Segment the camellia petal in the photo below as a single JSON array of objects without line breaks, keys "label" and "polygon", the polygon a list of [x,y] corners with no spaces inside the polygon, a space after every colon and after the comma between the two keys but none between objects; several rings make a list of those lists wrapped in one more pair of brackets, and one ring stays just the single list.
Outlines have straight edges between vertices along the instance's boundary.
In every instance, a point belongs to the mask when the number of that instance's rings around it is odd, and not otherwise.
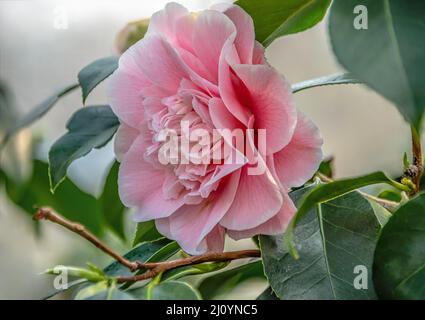
[{"label": "camellia petal", "polygon": [[115,153],[120,162],[118,184],[121,201],[134,210],[134,221],[154,220],[158,231],[168,238],[176,240],[185,252],[198,254],[208,251],[223,251],[226,233],[237,240],[259,234],[277,234],[284,231],[295,212],[295,207],[287,194],[290,187],[303,184],[317,168],[321,159],[321,140],[315,127],[296,111],[290,89],[283,78],[266,62],[263,46],[256,41],[252,19],[239,7],[227,4],[194,14],[189,13],[183,6],[171,3],[152,17],[148,31],[144,38],[128,49],[122,56],[111,81],[110,96],[112,108],[121,123],[115,141]]},{"label": "camellia petal", "polygon": [[244,166],[242,171],[237,192],[232,205],[219,224],[228,229],[237,230],[251,229],[263,223],[276,215],[282,206],[282,195],[279,186],[275,184],[274,180],[266,173],[259,175],[249,175],[248,170],[249,166]]},{"label": "camellia petal", "polygon": [[318,168],[322,159],[322,152],[321,148],[323,141],[316,126],[308,119],[299,112],[298,117],[297,125],[292,139],[286,147],[273,155],[276,172],[282,184],[289,188],[298,187],[302,185],[311,178]]}]

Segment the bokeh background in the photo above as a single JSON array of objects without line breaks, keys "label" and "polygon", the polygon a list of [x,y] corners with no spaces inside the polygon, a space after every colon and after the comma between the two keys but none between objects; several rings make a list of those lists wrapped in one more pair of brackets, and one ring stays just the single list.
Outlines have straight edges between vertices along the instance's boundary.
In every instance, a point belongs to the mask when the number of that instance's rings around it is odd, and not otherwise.
[{"label": "bokeh background", "polygon": [[[78,71],[92,61],[116,53],[114,46],[115,36],[129,21],[148,17],[154,12],[161,9],[168,1],[164,0],[0,0],[0,78],[12,92],[16,111],[23,115],[57,89],[69,83],[75,82]],[[324,154],[335,157],[334,168],[336,177],[350,176],[382,169],[393,175],[400,174],[403,152],[409,150],[409,128],[392,105],[372,91],[360,85],[342,85],[307,90],[296,94],[295,98],[298,108],[314,121],[320,129],[324,140]],[[28,214],[24,214],[5,197],[4,190],[0,190],[0,299],[39,299],[52,290],[52,278],[38,274],[47,268],[59,264],[84,264],[87,260],[101,265],[107,263],[108,259],[75,236],[49,223],[43,224],[38,235]],[[270,64],[276,68],[292,83],[342,71],[332,54],[327,33],[327,26],[325,18],[319,25],[305,32],[278,39],[267,50],[267,57]],[[60,101],[49,114],[18,137],[20,147],[25,149],[27,136],[35,135],[42,141],[35,154],[41,159],[45,159],[50,145],[65,131],[65,124],[70,115],[81,106],[81,92],[75,91]],[[95,151],[71,165],[68,175],[81,189],[97,196],[102,188],[105,173],[113,159],[113,151],[110,143],[105,149]],[[257,281],[237,287],[228,298],[255,298],[265,287],[265,282]],[[188,0],[177,1],[193,11],[205,9],[214,3],[224,1]],[[90,97],[86,104],[101,104],[106,102],[106,82],[98,87]],[[108,242],[119,250],[124,250],[129,245],[111,237]],[[253,246],[250,241],[227,242],[229,248]],[[0,119],[3,127],[7,125],[7,119]],[[128,229],[134,227],[129,216]]]}]

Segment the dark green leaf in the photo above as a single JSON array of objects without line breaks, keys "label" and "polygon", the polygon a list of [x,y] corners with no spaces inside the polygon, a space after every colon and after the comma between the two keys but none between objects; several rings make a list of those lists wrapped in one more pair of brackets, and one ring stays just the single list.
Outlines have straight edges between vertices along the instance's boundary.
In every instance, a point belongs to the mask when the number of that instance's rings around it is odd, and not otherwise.
[{"label": "dark green leaf", "polygon": [[242,282],[248,279],[257,278],[264,278],[263,266],[261,261],[257,261],[248,263],[213,275],[203,280],[200,284],[198,288],[203,298],[207,300],[211,299],[221,294],[223,294],[229,291]]},{"label": "dark green leaf", "polygon": [[[380,227],[374,209],[368,201],[359,192],[352,192],[333,200],[315,206],[302,216],[295,230],[294,237],[300,256],[298,260],[293,259],[282,236],[261,236],[260,241],[265,273],[273,290],[280,299],[375,299],[375,294],[371,278],[373,255]],[[356,266],[364,266],[367,280],[360,284],[368,286],[358,289],[354,286],[355,280],[359,275],[355,273]],[[315,187],[308,187],[291,192],[290,196],[298,206],[303,197]]]},{"label": "dark green leaf", "polygon": [[[118,175],[119,163],[115,161],[112,166],[106,180],[104,188],[102,194],[99,199],[100,211],[103,217],[105,224],[113,231],[122,239],[125,240],[124,223],[124,216],[125,208],[121,201],[119,197],[118,188]],[[156,240],[154,239],[146,239],[145,241]]]},{"label": "dark green leaf", "polygon": [[[407,1],[403,0],[364,0],[360,2],[356,0],[334,0],[330,10],[329,25],[330,38],[334,52],[339,62],[355,77],[363,81],[373,89],[394,103],[407,121],[413,124],[418,130],[425,108],[425,79],[423,72],[425,65],[425,38],[425,2],[420,0]],[[354,19],[359,20],[367,14],[368,24],[367,29],[360,29],[353,27]],[[357,5],[362,5],[367,8],[367,12],[356,14],[352,12]]]},{"label": "dark green leaf", "polygon": [[151,219],[151,221],[142,222],[137,224],[136,230],[133,241],[133,246],[137,245],[139,243],[146,241],[152,241],[161,238],[162,236],[157,230],[155,225],[155,221]]},{"label": "dark green leaf", "polygon": [[82,89],[82,94],[83,102],[84,104],[86,99],[92,90],[100,83],[105,79],[111,75],[118,67],[118,57],[114,56],[102,58],[95,61],[91,63],[85,67],[79,72],[78,76],[78,80],[80,85]]},{"label": "dark green leaf", "polygon": [[[163,238],[158,240],[150,242],[145,242],[134,248],[124,255],[125,258],[131,261],[150,262],[157,262],[163,260],[165,260],[177,252],[178,248],[175,243],[168,239]],[[109,276],[128,275],[132,274],[127,267],[122,265],[116,261],[107,266],[103,271]]]},{"label": "dark green leaf", "polygon": [[260,236],[256,235],[251,238],[254,243],[257,247],[258,249],[259,247],[259,237]]},{"label": "dark green leaf", "polygon": [[354,77],[347,73],[342,74],[337,74],[308,80],[298,83],[292,85],[292,92],[295,93],[303,90],[321,86],[333,85],[342,84],[357,84],[362,82]]},{"label": "dark green leaf", "polygon": [[333,176],[333,166],[334,158],[332,157],[330,157],[322,161],[319,167],[318,172],[326,176],[327,177],[332,178]]},{"label": "dark green leaf", "polygon": [[67,125],[68,132],[56,141],[51,148],[49,152],[49,175],[53,192],[66,175],[67,169],[73,161],[89,153],[94,148],[98,148],[104,146],[112,137],[115,133],[119,125],[119,121],[109,106],[93,106],[80,109],[72,116]]},{"label": "dark green leaf", "polygon": [[252,18],[254,22],[255,28],[256,39],[266,47],[275,39],[282,36],[299,32],[312,27],[322,20],[330,4],[331,0],[264,0],[260,1],[246,0],[239,0],[235,3],[242,7]]},{"label": "dark green leaf", "polygon": [[147,286],[133,290],[131,290],[131,294],[137,298],[143,300],[201,300],[201,297],[197,291],[193,287],[188,284],[184,282],[176,281],[167,281],[151,286],[147,285]]},{"label": "dark green leaf", "polygon": [[362,187],[374,184],[382,183],[386,183],[394,187],[407,191],[409,190],[407,187],[391,179],[385,174],[382,172],[377,172],[353,178],[348,178],[324,184],[320,184],[310,190],[301,201],[296,214],[293,218],[288,226],[285,236],[288,243],[291,254],[295,257],[298,256],[292,241],[292,237],[294,229],[300,219],[318,204],[325,202]]},{"label": "dark green leaf", "polygon": [[373,273],[373,278],[376,290],[380,298],[389,299],[414,299],[425,300],[425,294],[425,193],[420,195],[401,206],[394,214],[382,230],[375,253]]},{"label": "dark green leaf", "polygon": [[0,145],[0,149],[12,136],[22,129],[30,125],[43,116],[53,107],[60,98],[79,87],[79,84],[73,84],[65,87],[61,89],[44,101],[37,105],[34,109],[11,125],[8,129],[6,134],[3,140]]},{"label": "dark green leaf", "polygon": [[263,291],[257,298],[256,300],[279,300],[279,299],[276,295],[271,288],[272,287],[269,287]]},{"label": "dark green leaf", "polygon": [[[146,243],[156,243],[160,241],[166,241],[170,242],[164,245],[150,256],[148,260],[145,262],[158,262],[163,261],[168,259],[180,251],[180,248],[177,242],[166,239],[164,238],[162,239]],[[128,282],[124,284],[121,288],[126,289],[133,285],[135,283],[133,282]],[[146,271],[145,269],[141,269],[136,272],[136,274],[140,274]],[[136,249],[133,249],[129,252],[132,252]],[[143,245],[145,243],[142,243],[139,247]],[[129,258],[130,261],[134,258]],[[136,258],[132,261],[137,260]]]}]

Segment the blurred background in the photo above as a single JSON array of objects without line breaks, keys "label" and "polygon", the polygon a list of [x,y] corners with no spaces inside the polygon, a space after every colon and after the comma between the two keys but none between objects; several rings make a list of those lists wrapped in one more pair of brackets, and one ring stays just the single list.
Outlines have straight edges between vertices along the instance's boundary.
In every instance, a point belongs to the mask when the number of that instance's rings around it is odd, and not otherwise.
[{"label": "blurred background", "polygon": [[[78,71],[92,61],[116,53],[114,45],[116,35],[129,21],[145,18],[164,7],[166,0],[0,0],[0,81],[9,89],[14,112],[18,116],[26,113],[56,90],[75,81]],[[342,85],[307,90],[296,94],[295,98],[298,108],[316,123],[321,131],[324,141],[324,154],[335,157],[334,168],[336,177],[356,175],[382,169],[395,177],[401,173],[403,151],[410,151],[410,137],[409,128],[393,106],[375,93],[361,85]],[[53,291],[52,278],[38,274],[44,270],[57,264],[84,264],[87,260],[102,266],[110,260],[72,234],[46,222],[36,228],[28,215],[6,198],[4,190],[0,185],[0,299],[38,299]],[[341,71],[334,58],[329,44],[326,19],[313,29],[276,40],[266,51],[269,63],[276,68],[292,83]],[[33,135],[38,142],[34,152],[37,159],[46,160],[49,147],[65,130],[65,124],[73,112],[81,107],[81,92],[77,90],[64,98],[43,118],[29,129],[21,132],[4,152],[2,164],[16,171],[17,160],[33,148],[28,142]],[[95,151],[71,165],[68,174],[73,183],[83,191],[98,197],[105,181],[105,175],[113,160],[113,149],[110,143],[106,148]],[[228,298],[254,299],[265,287],[264,282],[256,281],[235,289]],[[219,1],[199,0],[176,1],[193,11],[202,10]],[[86,105],[106,103],[105,87],[107,79],[90,96]],[[108,236],[106,241],[119,250],[125,250],[130,245],[113,236]],[[237,242],[227,242],[229,248],[253,246],[251,240]],[[24,178],[32,170],[30,166],[20,166],[15,176]],[[11,120],[0,113],[0,136]],[[134,227],[129,217],[126,226],[129,234]]]}]

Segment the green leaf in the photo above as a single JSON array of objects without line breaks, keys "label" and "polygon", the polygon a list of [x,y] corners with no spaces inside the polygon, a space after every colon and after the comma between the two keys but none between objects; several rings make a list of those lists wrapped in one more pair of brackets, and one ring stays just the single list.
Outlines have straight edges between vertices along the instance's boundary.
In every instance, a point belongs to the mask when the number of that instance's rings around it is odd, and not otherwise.
[{"label": "green leaf", "polygon": [[322,174],[330,178],[332,178],[334,173],[333,165],[334,159],[333,157],[329,157],[329,158],[323,160],[320,165],[318,170],[317,171]]},{"label": "green leaf", "polygon": [[[150,262],[156,262],[168,259],[170,257],[176,253],[179,249],[175,242],[165,238],[163,238],[158,240],[150,242],[145,242],[134,248],[124,255],[125,258],[131,261]],[[132,274],[130,270],[116,261],[115,261],[103,269],[108,276],[119,276],[117,275],[127,276]]]},{"label": "green leaf", "polygon": [[73,277],[82,278],[92,282],[97,282],[105,280],[105,276],[97,271],[92,270],[79,267],[69,266],[56,266],[56,267],[49,269],[48,269],[43,273],[54,275],[60,275],[65,273],[69,276]]},{"label": "green leaf", "polygon": [[151,219],[151,221],[142,222],[137,224],[136,230],[133,241],[133,246],[145,241],[152,241],[161,238],[162,236],[157,230],[155,225],[155,221]]},{"label": "green leaf", "polygon": [[[168,259],[170,257],[176,253],[179,249],[178,245],[175,242],[165,238],[164,238],[150,242],[145,242],[134,248],[124,255],[124,257],[131,261],[150,262],[156,262]],[[125,276],[133,275],[132,274],[129,269],[118,262],[114,261],[103,269],[103,273],[108,277]],[[50,298],[70,288],[70,285],[69,288],[61,290],[57,290],[48,295],[46,299]],[[72,284],[72,288],[85,282],[80,280],[72,283]]]},{"label": "green leaf", "polygon": [[425,194],[422,193],[402,206],[395,212],[382,231],[376,248],[375,255],[373,273],[373,278],[376,290],[380,298],[387,299],[412,299],[425,300],[425,294]]},{"label": "green leaf", "polygon": [[[106,225],[117,235],[123,240],[125,240],[124,221],[124,216],[125,208],[121,201],[119,197],[118,188],[118,175],[119,163],[115,161],[112,166],[107,177],[104,188],[102,194],[99,199],[100,211]],[[154,239],[147,239],[144,241],[152,240],[156,240]]]},{"label": "green leaf", "polygon": [[67,125],[68,132],[56,141],[51,148],[49,152],[49,175],[53,192],[66,175],[67,169],[73,161],[89,153],[94,148],[99,148],[105,145],[114,135],[119,125],[119,121],[109,106],[93,106],[83,108],[74,113]]},{"label": "green leaf", "polygon": [[255,28],[256,39],[266,47],[272,43],[276,38],[286,35],[300,32],[312,27],[322,20],[330,4],[331,0],[264,0],[260,1],[244,0],[239,0],[235,3],[242,7],[252,18],[254,22]]},{"label": "green leaf", "polygon": [[[265,273],[273,290],[279,298],[287,300],[300,299],[375,299],[375,294],[371,278],[372,272],[373,255],[378,235],[381,228],[373,208],[368,201],[358,192],[352,192],[333,200],[320,204],[309,209],[309,211],[301,217],[294,234],[300,256],[298,260],[293,259],[282,236],[260,236],[260,242]],[[367,289],[355,289],[354,282],[359,275],[355,273],[356,266],[364,266],[367,271],[367,284]],[[314,187],[308,187],[289,193],[296,205],[300,205],[305,195],[314,190]]]},{"label": "green leaf", "polygon": [[242,282],[249,279],[256,278],[264,278],[263,266],[261,261],[257,261],[248,263],[213,275],[203,280],[202,281],[199,286],[198,289],[204,299],[209,300],[217,296],[225,293],[229,291]]},{"label": "green leaf", "polygon": [[296,258],[299,257],[293,244],[292,238],[295,227],[301,218],[318,204],[331,200],[362,187],[374,184],[385,183],[402,190],[409,191],[408,187],[401,184],[391,179],[385,174],[381,171],[353,178],[348,178],[324,184],[320,184],[310,190],[301,201],[296,214],[292,219],[285,234],[291,254]]},{"label": "green leaf", "polygon": [[292,93],[296,93],[303,90],[321,86],[335,85],[342,84],[357,84],[362,83],[360,80],[356,79],[348,73],[344,73],[342,74],[338,74],[327,76],[325,76],[297,83],[292,85]]},{"label": "green leaf", "polygon": [[196,275],[204,274],[216,271],[225,268],[230,262],[214,262],[212,263],[205,263],[197,265],[189,266],[185,266],[169,270],[162,275],[161,281],[165,281],[176,280],[184,277]]},{"label": "green leaf", "polygon": [[256,300],[279,300],[279,299],[273,291],[271,287],[268,287],[258,296]]},{"label": "green leaf", "polygon": [[[425,106],[425,79],[423,72],[425,65],[425,42],[420,39],[425,39],[425,1],[387,0],[364,0],[360,2],[356,0],[334,0],[330,10],[329,23],[330,38],[334,52],[339,62],[355,77],[363,81],[370,87],[394,103],[406,120],[419,129]],[[367,14],[368,24],[367,29],[356,29],[353,25],[354,18],[361,19],[362,15],[353,13],[353,9],[360,4],[367,8]]]},{"label": "green leaf", "polygon": [[115,56],[110,57],[102,58],[95,61],[91,63],[85,67],[79,72],[78,76],[78,80],[80,85],[82,89],[82,94],[83,102],[84,104],[86,100],[91,91],[100,83],[112,74],[118,67],[118,60],[119,58]]},{"label": "green leaf", "polygon": [[402,199],[401,193],[397,190],[383,190],[383,191],[379,193],[378,197],[382,199],[386,199],[387,200],[396,202],[400,202]]},{"label": "green leaf", "polygon": [[102,281],[104,282],[99,282],[90,286],[87,286],[78,291],[75,297],[75,300],[134,300],[133,296],[127,292],[121,291],[116,287],[116,283],[112,282]]},{"label": "green leaf", "polygon": [[75,297],[75,300],[84,300],[89,299],[94,296],[100,294],[108,289],[108,282],[106,281],[101,281],[91,285],[87,286],[78,291],[78,292]]},{"label": "green leaf", "polygon": [[7,143],[12,136],[22,129],[30,125],[43,116],[57,103],[60,98],[78,88],[80,86],[77,84],[73,84],[65,87],[59,90],[47,99],[36,106],[26,115],[19,119],[8,128],[7,132],[3,140],[0,144],[0,148]]},{"label": "green leaf", "polygon": [[144,287],[132,290],[131,289],[131,294],[137,298],[143,300],[201,300],[201,296],[193,287],[188,284],[184,282],[176,281],[166,281],[153,286],[148,285]]},{"label": "green leaf", "polygon": [[[157,243],[158,241],[165,240],[169,242],[152,254],[146,262],[158,262],[163,261],[168,259],[180,251],[180,248],[177,242],[168,239],[162,238],[164,239],[157,240],[149,243]],[[126,289],[133,285],[135,283],[133,282],[128,282],[124,284],[123,284],[121,288]],[[146,269],[139,269],[136,273],[136,274],[140,274],[146,271]],[[136,249],[134,249],[129,252],[131,252]],[[131,260],[130,257],[129,260]]]}]

